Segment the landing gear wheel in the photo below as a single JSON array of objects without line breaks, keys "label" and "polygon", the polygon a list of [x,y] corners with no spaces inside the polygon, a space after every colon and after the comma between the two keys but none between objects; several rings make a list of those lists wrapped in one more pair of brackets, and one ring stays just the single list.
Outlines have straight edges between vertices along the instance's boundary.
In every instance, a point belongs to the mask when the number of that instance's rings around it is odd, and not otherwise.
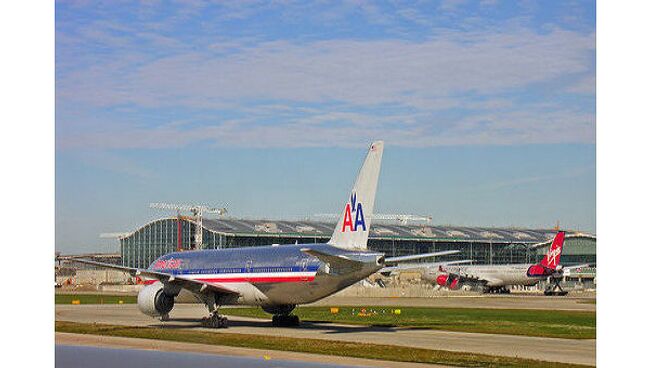
[{"label": "landing gear wheel", "polygon": [[215,313],[214,313],[208,317],[203,319],[202,322],[202,326],[206,327],[215,328],[227,328],[228,326],[228,319]]},{"label": "landing gear wheel", "polygon": [[228,319],[225,317],[220,317],[219,320],[219,327],[224,328],[228,328]]},{"label": "landing gear wheel", "polygon": [[560,285],[559,280],[555,278],[551,278],[554,283],[554,285],[550,286],[544,291],[544,295],[549,296],[564,296],[568,294],[568,291],[563,290]]},{"label": "landing gear wheel", "polygon": [[568,293],[568,291],[560,290],[555,290],[551,288],[544,290],[544,295],[547,296],[566,296]]},{"label": "landing gear wheel", "polygon": [[295,315],[274,315],[272,319],[272,325],[275,327],[292,327],[299,326],[300,322],[299,316]]}]

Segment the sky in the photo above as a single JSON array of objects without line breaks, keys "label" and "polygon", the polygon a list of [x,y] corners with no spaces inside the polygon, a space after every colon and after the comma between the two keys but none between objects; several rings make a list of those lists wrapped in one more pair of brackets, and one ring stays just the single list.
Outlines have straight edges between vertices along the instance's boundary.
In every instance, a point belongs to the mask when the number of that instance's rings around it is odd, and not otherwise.
[{"label": "sky", "polygon": [[318,213],[339,213],[370,142],[382,138],[386,144],[375,210],[379,213],[408,213],[432,216],[432,224],[550,228],[558,222],[562,228],[596,232],[595,1],[489,1],[244,1],[56,1],[55,27],[56,149],[56,250],[66,253],[118,250],[117,240],[98,238],[103,232],[127,232],[167,213],[147,208],[150,202],[199,203],[227,207],[233,217],[299,219]]}]

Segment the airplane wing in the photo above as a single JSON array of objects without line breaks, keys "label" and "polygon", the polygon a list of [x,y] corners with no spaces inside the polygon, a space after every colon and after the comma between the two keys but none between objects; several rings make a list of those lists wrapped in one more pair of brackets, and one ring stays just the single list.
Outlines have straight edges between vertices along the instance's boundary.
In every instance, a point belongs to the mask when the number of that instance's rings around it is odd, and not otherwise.
[{"label": "airplane wing", "polygon": [[569,266],[563,267],[560,271],[556,272],[555,276],[556,275],[565,275],[569,276],[574,272],[572,271],[580,272],[579,270],[582,268],[586,268],[591,267],[591,265],[586,263],[587,264],[582,264]]},{"label": "airplane wing", "polygon": [[482,275],[477,275],[461,272],[457,273],[452,272],[448,273],[450,277],[460,280],[463,283],[467,283],[479,285],[485,285],[489,286],[498,284],[502,282],[502,280],[493,277]]},{"label": "airplane wing", "polygon": [[590,264],[585,264],[575,265],[563,267],[562,270],[563,271],[569,270],[569,271],[580,268],[585,268],[590,267]]},{"label": "airplane wing", "polygon": [[483,277],[479,277],[473,278],[474,282],[489,286],[500,285],[504,282],[500,279],[496,279],[496,278],[481,276]]},{"label": "airplane wing", "polygon": [[139,276],[156,279],[163,283],[181,287],[195,293],[215,292],[222,294],[230,294],[239,295],[237,291],[217,283],[210,283],[187,278],[183,276],[174,274],[154,271],[144,269],[134,268],[99,262],[79,258],[72,261],[87,264],[99,267],[113,269],[123,271],[135,276]]},{"label": "airplane wing", "polygon": [[449,250],[445,251],[413,255],[393,257],[388,257],[385,259],[385,263],[397,263],[403,261],[413,260],[432,257],[447,255],[460,253],[460,250]]},{"label": "airplane wing", "polygon": [[379,271],[377,271],[381,273],[397,271],[412,269],[425,268],[439,268],[437,267],[442,266],[471,263],[475,261],[471,260],[455,260],[457,261],[440,262],[418,263],[407,264],[403,264],[392,266],[384,267]]},{"label": "airplane wing", "polygon": [[339,274],[343,274],[360,270],[363,266],[363,263],[355,260],[353,260],[341,255],[334,255],[308,248],[303,248],[300,250],[304,253],[317,258],[328,265],[328,266],[325,272],[330,273]]}]

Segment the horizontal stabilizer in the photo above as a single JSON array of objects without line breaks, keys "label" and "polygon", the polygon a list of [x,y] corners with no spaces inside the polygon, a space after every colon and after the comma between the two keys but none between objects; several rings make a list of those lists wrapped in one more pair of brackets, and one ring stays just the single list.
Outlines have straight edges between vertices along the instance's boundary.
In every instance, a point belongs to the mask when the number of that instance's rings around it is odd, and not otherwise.
[{"label": "horizontal stabilizer", "polygon": [[441,266],[455,265],[462,264],[466,264],[474,262],[473,260],[455,260],[457,261],[441,262],[415,263],[407,264],[403,264],[392,266],[384,267],[378,272],[382,273],[389,272],[405,270],[418,269],[422,269],[426,268],[435,269],[439,268]]},{"label": "horizontal stabilizer", "polygon": [[587,263],[588,264],[583,264],[568,266],[564,266],[562,269],[562,271],[568,271],[577,269],[582,268],[586,268],[591,267],[591,265]]},{"label": "horizontal stabilizer", "polygon": [[341,255],[334,255],[308,248],[303,248],[300,250],[304,253],[317,258],[327,265],[326,273],[335,274],[345,274],[357,271],[362,269],[363,263],[359,261],[353,260]]},{"label": "horizontal stabilizer", "polygon": [[385,263],[395,263],[405,261],[420,259],[433,257],[447,255],[460,253],[460,250],[447,250],[449,251],[444,251],[429,253],[413,255],[393,257],[388,257],[385,259]]}]

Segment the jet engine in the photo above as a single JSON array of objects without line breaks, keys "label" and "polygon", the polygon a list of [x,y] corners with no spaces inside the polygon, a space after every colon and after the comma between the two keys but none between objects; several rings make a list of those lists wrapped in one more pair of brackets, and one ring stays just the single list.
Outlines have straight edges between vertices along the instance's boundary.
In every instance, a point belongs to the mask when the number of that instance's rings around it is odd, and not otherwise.
[{"label": "jet engine", "polygon": [[459,278],[452,275],[446,274],[440,274],[436,279],[437,284],[443,287],[447,287],[450,289],[454,290],[458,289],[461,285],[460,284],[460,280]]},{"label": "jet engine", "polygon": [[295,305],[266,305],[262,306],[262,308],[265,312],[270,314],[277,315],[287,315],[291,313],[295,307]]},{"label": "jet engine", "polygon": [[167,294],[164,290],[164,284],[157,282],[147,286],[140,291],[137,298],[137,304],[139,309],[143,314],[155,317],[163,316],[169,313],[174,308],[174,295]]}]

